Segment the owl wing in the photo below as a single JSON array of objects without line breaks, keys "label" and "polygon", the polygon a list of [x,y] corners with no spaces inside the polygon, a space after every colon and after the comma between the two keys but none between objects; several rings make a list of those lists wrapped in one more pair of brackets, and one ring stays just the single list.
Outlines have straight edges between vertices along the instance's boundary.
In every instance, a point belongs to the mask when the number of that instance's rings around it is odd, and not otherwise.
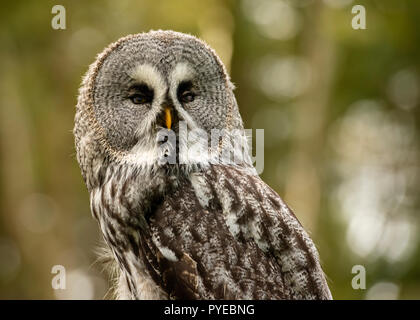
[{"label": "owl wing", "polygon": [[142,234],[142,252],[148,252],[146,256],[150,271],[154,276],[155,281],[173,298],[188,299],[331,299],[331,295],[319,262],[318,254],[313,243],[292,212],[276,193],[257,176],[233,167],[219,165],[213,166],[203,173],[194,173],[187,179],[172,193],[167,195],[162,203],[155,211],[149,222],[150,234]]}]

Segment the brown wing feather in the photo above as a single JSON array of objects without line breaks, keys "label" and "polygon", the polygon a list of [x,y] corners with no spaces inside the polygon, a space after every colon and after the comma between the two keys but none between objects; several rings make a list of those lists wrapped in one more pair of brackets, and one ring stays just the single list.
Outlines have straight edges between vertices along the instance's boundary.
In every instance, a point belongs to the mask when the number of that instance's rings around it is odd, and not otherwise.
[{"label": "brown wing feather", "polygon": [[150,186],[146,185],[140,192],[138,188],[141,178],[136,174],[128,175],[124,184],[110,174],[105,180],[102,187],[94,190],[91,196],[92,209],[100,224],[106,241],[111,247],[125,277],[132,298],[168,297],[178,299],[330,299],[331,295],[321,268],[315,246],[292,212],[276,193],[257,176],[238,168],[219,165],[177,180],[177,186],[165,189],[158,197],[151,197],[162,185],[169,185],[168,181],[151,180]]},{"label": "brown wing feather", "polygon": [[[202,298],[207,299],[331,299],[330,293],[318,260],[318,256],[314,245],[293,214],[276,193],[265,184],[260,178],[230,167],[214,166],[203,175],[205,183],[194,187],[189,179],[185,179],[177,189],[165,197],[161,206],[155,211],[150,220],[150,229],[153,237],[160,246],[168,249],[176,255],[176,261],[171,261],[160,255],[155,268],[160,270],[164,287],[173,298],[190,299]],[[208,196],[206,204],[201,203],[197,194],[198,190]],[[228,221],[233,215],[238,232],[233,232],[228,226],[234,222]]]}]

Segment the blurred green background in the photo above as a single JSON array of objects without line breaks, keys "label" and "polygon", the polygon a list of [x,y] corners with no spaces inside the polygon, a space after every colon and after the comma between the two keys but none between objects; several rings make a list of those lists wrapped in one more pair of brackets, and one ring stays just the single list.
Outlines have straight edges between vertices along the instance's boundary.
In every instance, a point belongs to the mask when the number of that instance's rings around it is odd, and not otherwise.
[{"label": "blurred green background", "polygon": [[[100,242],[99,230],[90,213],[88,196],[75,157],[72,129],[78,86],[88,66],[106,45],[124,35],[156,29],[171,29],[196,35],[208,42],[219,54],[230,72],[246,128],[265,128],[265,169],[261,177],[288,202],[317,244],[333,296],[337,299],[420,299],[419,197],[420,185],[420,112],[419,108],[420,94],[420,2],[415,0],[254,0],[232,1],[220,0],[64,1],[3,1],[0,5],[0,182],[0,298],[45,299],[101,299],[108,290],[106,276],[95,262],[95,249]],[[367,15],[367,30],[352,30],[352,5],[364,4]],[[52,265],[64,265],[67,271],[67,290],[52,290]],[[51,8],[57,3],[66,7],[66,30],[53,30]],[[363,265],[366,269],[366,290],[354,290],[351,285],[353,265]]]}]

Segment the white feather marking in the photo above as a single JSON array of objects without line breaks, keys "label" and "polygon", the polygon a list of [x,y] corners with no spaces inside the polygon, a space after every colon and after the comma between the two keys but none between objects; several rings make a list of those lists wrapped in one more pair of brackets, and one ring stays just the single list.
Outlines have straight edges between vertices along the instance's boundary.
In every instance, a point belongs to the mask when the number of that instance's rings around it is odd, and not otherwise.
[{"label": "white feather marking", "polygon": [[171,84],[175,84],[176,88],[180,82],[192,80],[192,79],[194,75],[194,69],[185,62],[182,62],[177,64],[171,74]]},{"label": "white feather marking", "polygon": [[167,247],[162,245],[160,241],[159,237],[157,237],[155,233],[154,235],[153,233],[152,240],[159,250],[163,256],[164,257],[170,261],[174,261],[172,262],[178,261],[178,260],[175,254],[172,250]]},{"label": "white feather marking", "polygon": [[175,254],[172,250],[167,247],[159,247],[159,249],[163,256],[170,261],[174,261],[172,262],[178,261],[178,260]]},{"label": "white feather marking", "polygon": [[147,64],[142,64],[136,66],[129,74],[132,78],[138,81],[146,84],[159,94],[164,94],[166,87],[165,83],[158,71],[154,66]]},{"label": "white feather marking", "polygon": [[130,152],[125,155],[123,160],[127,163],[132,164],[138,164],[144,166],[151,166],[156,164],[159,156],[159,150],[157,145],[152,145],[146,146],[143,144],[139,143],[133,147]]},{"label": "white feather marking", "polygon": [[232,212],[228,212],[228,213],[225,218],[226,223],[229,230],[234,237],[235,237],[239,234],[240,230],[238,223],[237,225],[237,220],[238,218],[236,213]]},{"label": "white feather marking", "polygon": [[198,200],[202,207],[204,208],[208,207],[210,199],[211,199],[211,193],[206,184],[205,178],[200,174],[196,173],[192,173],[190,177],[191,182]]}]

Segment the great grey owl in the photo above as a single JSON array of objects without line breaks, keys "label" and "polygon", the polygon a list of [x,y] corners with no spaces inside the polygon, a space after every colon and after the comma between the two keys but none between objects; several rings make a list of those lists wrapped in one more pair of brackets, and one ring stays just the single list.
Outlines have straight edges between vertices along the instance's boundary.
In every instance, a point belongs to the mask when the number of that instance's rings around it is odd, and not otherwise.
[{"label": "great grey owl", "polygon": [[[331,294],[320,265],[317,251],[312,241],[291,210],[274,191],[259,178],[248,156],[241,157],[242,161],[233,161],[227,156],[221,156],[224,151],[248,150],[248,144],[234,94],[232,84],[222,62],[211,48],[196,37],[171,31],[152,31],[123,37],[105,49],[90,67],[82,82],[77,103],[74,130],[77,158],[90,195],[91,212],[98,222],[105,241],[117,266],[116,298],[125,299],[331,299]],[[189,150],[192,144],[197,145],[197,139],[190,139],[191,132],[199,132],[212,136],[214,129],[222,132],[213,143],[205,145],[200,142],[195,153]],[[159,133],[166,129],[168,136],[160,140]],[[175,162],[165,161],[174,155]],[[228,144],[232,138],[236,144]]]}]

